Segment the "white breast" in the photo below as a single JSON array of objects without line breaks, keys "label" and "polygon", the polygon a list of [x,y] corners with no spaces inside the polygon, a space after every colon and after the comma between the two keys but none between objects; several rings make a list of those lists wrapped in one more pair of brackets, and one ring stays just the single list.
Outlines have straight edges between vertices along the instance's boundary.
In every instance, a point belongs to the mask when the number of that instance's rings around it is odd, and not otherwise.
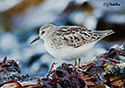
[{"label": "white breast", "polygon": [[87,44],[86,44],[77,48],[71,47],[71,46],[60,49],[52,48],[51,45],[50,45],[47,43],[45,43],[46,50],[49,52],[47,53],[49,53],[56,58],[64,60],[74,60],[79,58],[86,54],[96,43],[98,41],[94,42],[91,43]]}]

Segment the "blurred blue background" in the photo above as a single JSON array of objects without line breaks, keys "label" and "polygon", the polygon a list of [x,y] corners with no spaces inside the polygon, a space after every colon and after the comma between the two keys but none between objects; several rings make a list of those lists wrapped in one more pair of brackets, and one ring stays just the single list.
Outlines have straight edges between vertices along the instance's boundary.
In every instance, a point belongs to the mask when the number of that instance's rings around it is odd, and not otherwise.
[{"label": "blurred blue background", "polygon": [[[82,62],[87,61],[91,59],[97,55],[101,53],[103,53],[113,45],[118,43],[120,46],[125,39],[125,1],[123,0],[0,0],[0,60],[2,60],[6,54],[9,59],[14,59],[19,62],[19,64],[21,68],[22,74],[28,74],[31,76],[43,76],[48,72],[50,65],[54,62],[58,62],[58,66],[59,65],[65,61],[60,60],[53,57],[49,54],[47,52],[44,46],[44,44],[43,40],[40,40],[35,43],[31,45],[30,44],[30,43],[38,34],[41,25],[51,23],[57,26],[66,25],[77,25],[84,26],[93,30],[102,30],[111,29],[115,31],[115,34],[112,35],[105,38],[96,44],[92,50],[85,56],[83,57]],[[74,63],[74,61],[67,61],[67,63]]]}]

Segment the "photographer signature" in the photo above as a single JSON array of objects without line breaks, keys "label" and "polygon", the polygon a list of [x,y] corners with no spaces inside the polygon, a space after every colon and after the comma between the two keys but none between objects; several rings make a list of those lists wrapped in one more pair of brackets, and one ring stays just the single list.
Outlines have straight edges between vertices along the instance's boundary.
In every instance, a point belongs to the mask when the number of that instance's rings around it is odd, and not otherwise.
[{"label": "photographer signature", "polygon": [[111,6],[120,6],[120,3],[116,2],[104,2],[103,5],[104,6],[108,7]]}]

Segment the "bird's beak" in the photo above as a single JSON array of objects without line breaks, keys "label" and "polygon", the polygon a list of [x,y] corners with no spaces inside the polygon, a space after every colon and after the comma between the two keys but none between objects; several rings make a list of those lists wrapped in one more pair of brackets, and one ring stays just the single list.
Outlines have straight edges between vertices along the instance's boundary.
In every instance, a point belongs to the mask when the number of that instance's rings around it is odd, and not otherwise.
[{"label": "bird's beak", "polygon": [[31,44],[40,39],[40,36],[39,36],[35,38],[30,44]]}]

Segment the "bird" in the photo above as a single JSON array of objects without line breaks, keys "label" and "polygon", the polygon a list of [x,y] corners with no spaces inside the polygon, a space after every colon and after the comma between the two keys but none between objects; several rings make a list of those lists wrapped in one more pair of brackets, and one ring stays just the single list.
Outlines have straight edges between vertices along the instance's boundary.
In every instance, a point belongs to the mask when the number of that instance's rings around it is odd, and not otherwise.
[{"label": "bird", "polygon": [[[100,40],[105,37],[114,33],[114,31],[112,30],[107,30],[101,31],[91,30],[83,26],[56,26],[52,24],[44,24],[44,25],[40,27],[39,31],[39,35],[32,41],[31,41],[30,45],[31,44],[40,39],[43,39],[45,46],[46,49],[48,53],[56,58],[67,61],[70,61],[75,60],[74,66],[76,66],[76,64],[79,68],[80,64],[80,61],[82,56],[83,56],[92,49],[93,46]],[[77,58],[78,60],[78,65],[77,62]]]}]

